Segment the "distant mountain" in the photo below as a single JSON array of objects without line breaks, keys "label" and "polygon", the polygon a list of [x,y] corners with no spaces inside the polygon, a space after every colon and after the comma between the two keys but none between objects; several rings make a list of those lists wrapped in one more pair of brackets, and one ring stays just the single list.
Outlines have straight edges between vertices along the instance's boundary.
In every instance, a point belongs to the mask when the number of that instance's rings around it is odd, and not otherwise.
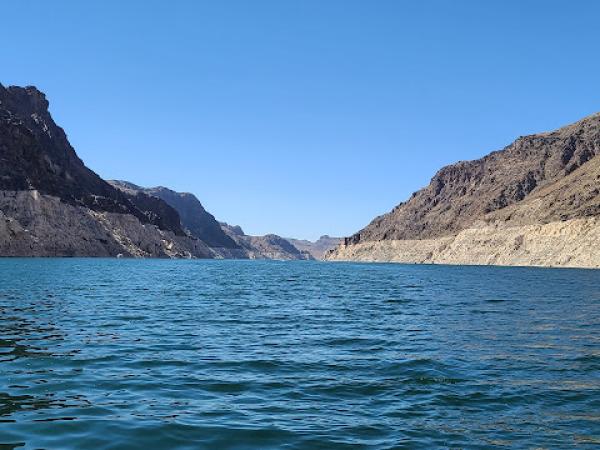
[{"label": "distant mountain", "polygon": [[298,249],[309,253],[317,260],[323,259],[325,254],[339,245],[344,240],[341,238],[331,237],[327,235],[323,235],[317,241],[302,240],[291,238],[285,238],[290,242]]},{"label": "distant mountain", "polygon": [[288,240],[279,236],[272,234],[261,236],[250,236],[245,234],[240,226],[233,226],[222,222],[221,227],[240,247],[244,249],[250,259],[267,259],[290,260],[311,260],[315,258],[308,252],[298,249]]},{"label": "distant mountain", "polygon": [[175,209],[178,213],[182,224],[186,231],[206,244],[214,253],[215,257],[226,258],[299,260],[312,259],[310,253],[300,251],[292,244],[286,240],[274,234],[263,236],[246,236],[240,226],[230,226],[224,223],[217,222],[215,218],[203,208],[202,204],[193,194],[176,192],[165,187],[144,188],[127,181],[119,181],[111,180],[111,184],[133,199],[141,194],[155,198],[159,198]]},{"label": "distant mountain", "polygon": [[163,257],[309,259],[310,255],[300,251],[287,241],[275,235],[256,236],[235,235],[236,227],[224,230],[193,194],[176,192],[165,187],[143,188],[125,181],[107,182],[85,166],[70,144],[64,131],[55,124],[48,110],[49,104],[44,94],[34,87],[0,86],[0,256],[112,256]]},{"label": "distant mountain", "polygon": [[120,254],[136,256],[155,256],[210,257],[211,253],[205,244],[187,236],[181,226],[177,212],[159,198],[144,195],[131,197],[116,189],[85,166],[76,154],[63,130],[55,124],[48,110],[49,105],[44,94],[34,87],[5,87],[0,84],[0,188],[0,255],[45,256],[107,256]]},{"label": "distant mountain", "polygon": [[600,115],[596,114],[555,131],[521,137],[501,151],[496,151],[478,160],[457,163],[443,168],[433,178],[428,186],[412,195],[409,200],[396,206],[391,212],[376,218],[365,228],[345,240],[344,244],[327,256],[331,259],[394,260],[408,262],[447,262],[482,264],[600,266],[600,254],[596,247],[600,231],[597,225],[600,215]]},{"label": "distant mountain", "polygon": [[206,211],[199,200],[193,194],[176,192],[165,187],[143,188],[127,181],[114,180],[110,180],[109,183],[126,193],[135,197],[141,194],[152,197],[158,198],[175,209],[179,215],[182,225],[194,236],[206,243],[209,247],[233,249],[240,249],[239,245],[225,233],[213,215]]}]

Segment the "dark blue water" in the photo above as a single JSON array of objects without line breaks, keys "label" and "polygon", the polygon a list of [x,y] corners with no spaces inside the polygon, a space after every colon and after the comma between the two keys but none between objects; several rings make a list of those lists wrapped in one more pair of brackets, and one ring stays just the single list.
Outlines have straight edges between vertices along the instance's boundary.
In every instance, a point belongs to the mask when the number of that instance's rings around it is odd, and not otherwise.
[{"label": "dark blue water", "polygon": [[419,266],[299,262],[45,259],[4,259],[0,261],[0,444],[0,448],[93,449],[206,449],[577,448],[600,448],[600,271],[478,267]]}]

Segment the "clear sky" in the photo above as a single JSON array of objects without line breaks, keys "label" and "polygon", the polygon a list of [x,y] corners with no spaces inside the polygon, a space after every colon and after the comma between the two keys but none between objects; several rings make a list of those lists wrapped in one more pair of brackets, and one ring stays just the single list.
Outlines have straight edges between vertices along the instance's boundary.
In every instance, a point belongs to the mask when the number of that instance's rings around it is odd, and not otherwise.
[{"label": "clear sky", "polygon": [[0,35],[0,83],[37,86],[48,94],[51,111],[84,162],[104,178],[125,179],[145,186],[164,185],[176,190],[193,192],[218,219],[240,225],[250,234],[274,233],[304,238],[351,234],[422,187],[441,166],[460,160],[476,158],[506,145],[520,135],[552,129],[600,110],[600,1],[400,1],[303,0],[243,1],[59,1],[2,1]]}]

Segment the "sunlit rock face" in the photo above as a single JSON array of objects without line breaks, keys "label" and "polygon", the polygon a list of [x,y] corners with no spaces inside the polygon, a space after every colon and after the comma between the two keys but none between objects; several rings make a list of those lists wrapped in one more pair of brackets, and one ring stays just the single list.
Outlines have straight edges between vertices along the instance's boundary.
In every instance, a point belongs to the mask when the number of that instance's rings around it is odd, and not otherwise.
[{"label": "sunlit rock face", "polygon": [[[530,265],[546,265],[543,257],[544,253],[549,254],[547,265],[596,265],[595,256],[583,257],[577,263],[567,254],[586,244],[589,233],[598,224],[594,219],[600,215],[600,114],[595,114],[573,124],[551,132],[522,137],[502,150],[494,152],[478,160],[458,163],[441,169],[433,178],[428,186],[412,195],[409,200],[396,206],[392,211],[375,219],[364,229],[345,239],[340,247],[327,255],[327,259],[358,259],[395,260],[407,262],[437,262],[486,263]],[[530,244],[537,254],[528,259],[526,255],[510,257],[523,250],[506,248],[504,239],[520,227],[522,227],[523,242]],[[529,227],[569,221],[583,218],[587,226],[582,228],[579,221],[565,228],[557,224],[543,230],[562,230],[559,240],[548,240]],[[441,243],[454,238],[453,255],[462,254],[461,258],[455,258],[446,250],[442,253],[429,249],[433,242]],[[563,250],[564,254],[556,255],[549,246],[556,245]],[[494,233],[497,245],[482,238]],[[471,240],[463,240],[467,236],[471,236]],[[481,256],[471,258],[469,254]]]},{"label": "sunlit rock face", "polygon": [[0,85],[0,216],[4,222],[0,226],[0,254],[30,256],[111,256],[120,254],[135,256],[211,257],[212,253],[205,244],[189,236],[182,227],[177,212],[161,199],[143,193],[133,198],[112,186],[84,165],[69,142],[65,133],[53,120],[48,110],[49,104],[44,94],[34,87],[4,87]]}]

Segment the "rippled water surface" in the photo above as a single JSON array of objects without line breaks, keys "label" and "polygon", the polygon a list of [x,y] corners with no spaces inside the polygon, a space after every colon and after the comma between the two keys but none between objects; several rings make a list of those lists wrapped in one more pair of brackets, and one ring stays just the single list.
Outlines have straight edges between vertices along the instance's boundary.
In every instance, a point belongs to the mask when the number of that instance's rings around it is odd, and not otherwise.
[{"label": "rippled water surface", "polygon": [[478,267],[417,266],[304,262],[119,260],[69,259],[0,259],[0,444],[0,448],[95,449],[206,449],[571,448],[600,448],[600,271]]}]

